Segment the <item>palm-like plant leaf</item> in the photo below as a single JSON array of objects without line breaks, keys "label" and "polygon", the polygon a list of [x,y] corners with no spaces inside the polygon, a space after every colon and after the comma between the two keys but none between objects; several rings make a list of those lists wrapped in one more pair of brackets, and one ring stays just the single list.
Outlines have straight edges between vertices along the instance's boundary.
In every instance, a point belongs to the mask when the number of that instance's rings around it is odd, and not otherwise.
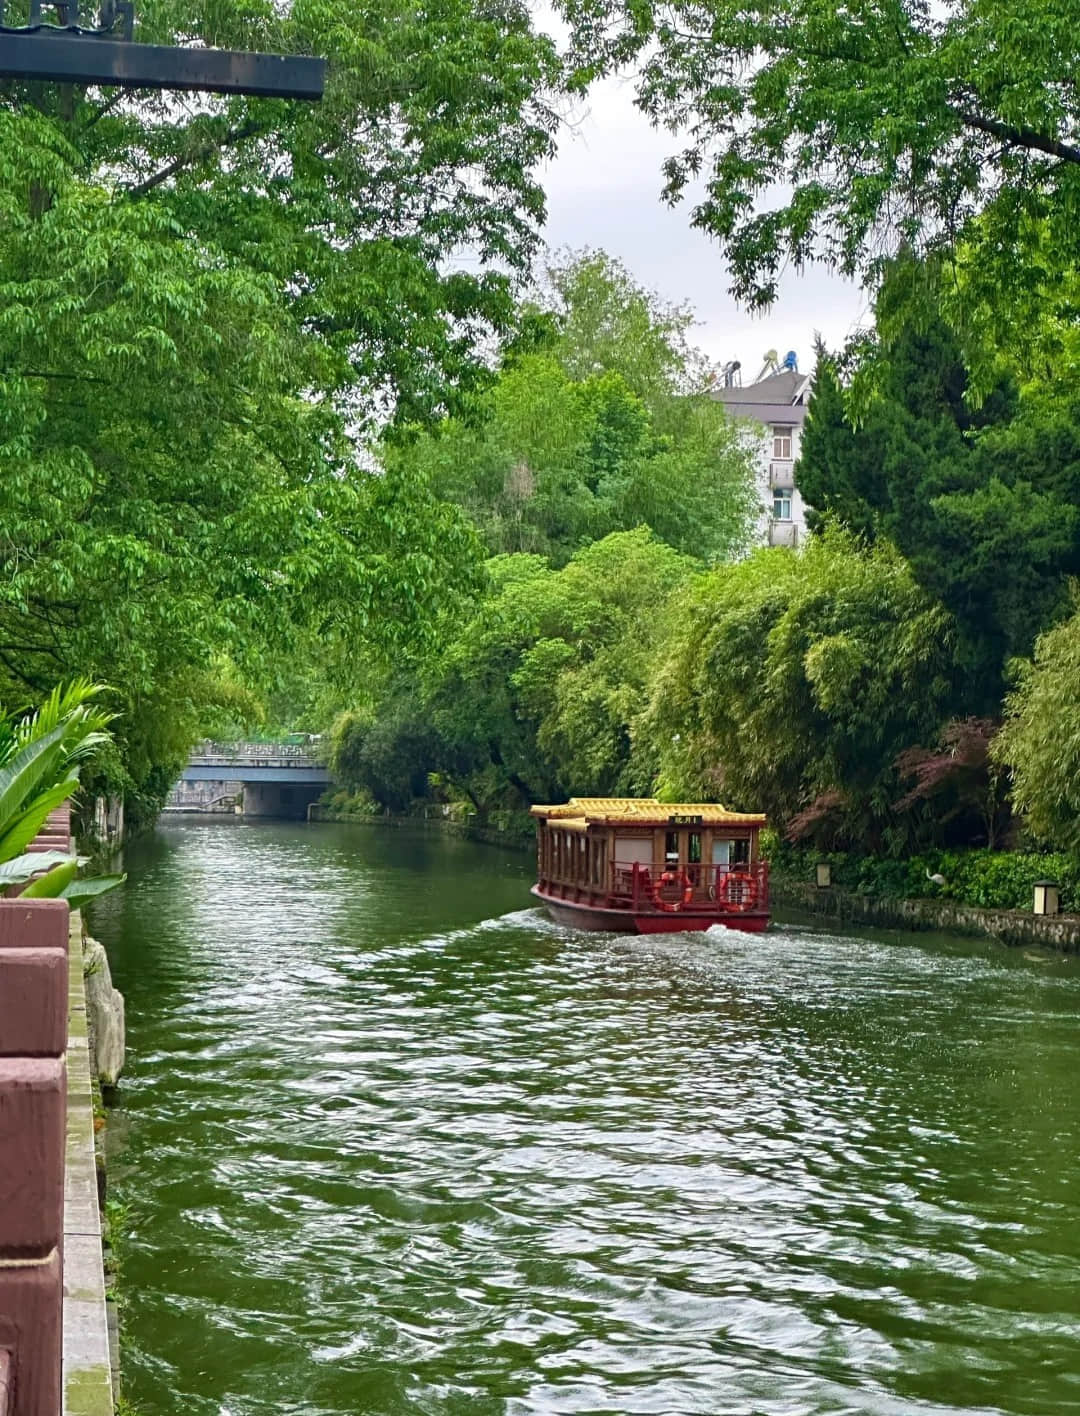
[{"label": "palm-like plant leaf", "polygon": [[97,897],[121,885],[127,879],[126,874],[120,874],[73,881],[60,892],[59,898],[67,900],[72,910],[79,909],[89,900]]},{"label": "palm-like plant leaf", "polygon": [[121,883],[124,877],[111,876],[82,882],[75,878],[81,860],[64,851],[27,852],[26,848],[40,832],[51,812],[68,800],[78,786],[81,762],[109,738],[107,728],[112,716],[91,703],[104,687],[85,678],[57,687],[36,710],[17,719],[0,714],[0,889],[29,883],[21,898],[66,898],[73,908]]},{"label": "palm-like plant leaf", "polygon": [[29,881],[39,872],[48,870],[55,866],[77,859],[67,852],[51,850],[40,852],[25,853],[9,860],[0,862],[0,890]]},{"label": "palm-like plant leaf", "polygon": [[78,861],[74,856],[57,864],[44,874],[33,879],[19,895],[19,899],[42,898],[54,898],[62,896],[65,889],[74,882],[78,867]]},{"label": "palm-like plant leaf", "polygon": [[17,750],[0,772],[0,837],[4,834],[42,782],[55,781],[63,755],[63,737],[67,727],[61,724],[54,727],[43,736],[28,742]]},{"label": "palm-like plant leaf", "polygon": [[11,819],[0,818],[0,860],[4,860],[23,852],[39,833],[51,812],[66,802],[78,785],[78,777],[73,775],[64,778],[50,788],[36,792],[29,805]]}]

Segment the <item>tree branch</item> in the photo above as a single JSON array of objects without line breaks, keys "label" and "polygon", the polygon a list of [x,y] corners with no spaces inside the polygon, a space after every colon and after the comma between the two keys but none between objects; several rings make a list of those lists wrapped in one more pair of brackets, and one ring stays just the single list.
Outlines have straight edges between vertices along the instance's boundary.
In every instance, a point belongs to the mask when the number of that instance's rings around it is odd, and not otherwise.
[{"label": "tree branch", "polygon": [[1030,129],[1018,127],[964,110],[956,110],[959,118],[967,126],[995,137],[1013,146],[1036,150],[1070,163],[1080,164],[1080,148]]},{"label": "tree branch", "polygon": [[121,88],[117,90],[111,98],[99,107],[90,119],[79,129],[79,136],[87,132],[103,117],[115,108],[129,94],[126,89]]},{"label": "tree branch", "polygon": [[262,124],[250,120],[245,123],[226,132],[220,140],[206,142],[176,158],[152,176],[133,187],[127,188],[127,195],[134,198],[144,195],[184,169],[202,161],[213,154],[266,130]]}]

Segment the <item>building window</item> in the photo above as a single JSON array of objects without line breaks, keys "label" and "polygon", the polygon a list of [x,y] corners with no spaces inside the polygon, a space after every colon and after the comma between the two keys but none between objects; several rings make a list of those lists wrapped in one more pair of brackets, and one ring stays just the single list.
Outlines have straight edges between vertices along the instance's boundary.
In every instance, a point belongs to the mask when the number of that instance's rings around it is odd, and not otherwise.
[{"label": "building window", "polygon": [[785,460],[790,461],[792,457],[792,428],[788,426],[773,426],[773,459],[778,460]]},{"label": "building window", "polygon": [[792,495],[793,489],[789,487],[778,487],[773,489],[773,519],[777,521],[792,521]]}]

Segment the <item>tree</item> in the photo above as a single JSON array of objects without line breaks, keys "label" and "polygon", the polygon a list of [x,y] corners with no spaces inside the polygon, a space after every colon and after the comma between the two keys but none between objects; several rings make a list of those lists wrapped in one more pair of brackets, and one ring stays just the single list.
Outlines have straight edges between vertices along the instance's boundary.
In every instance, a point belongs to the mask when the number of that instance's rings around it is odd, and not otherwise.
[{"label": "tree", "polygon": [[1032,660],[1014,664],[1015,685],[1006,700],[1006,722],[993,747],[996,762],[1012,774],[1012,806],[1025,815],[1031,832],[1039,839],[1080,854],[1080,609],[1076,609],[1068,619],[1039,635]]},{"label": "tree", "polygon": [[[485,342],[513,317],[513,290],[535,247],[543,202],[532,171],[550,149],[552,50],[513,4],[475,7],[444,0],[419,12],[386,0],[358,14],[311,0],[276,9],[241,4],[192,12],[167,0],[146,10],[139,38],[321,52],[331,59],[327,101],[315,108],[257,99],[178,98],[7,84],[0,100],[0,626],[0,689],[34,697],[69,669],[107,673],[118,689],[120,778],[131,791],[160,795],[195,690],[207,690],[212,661],[223,653],[258,681],[301,640],[391,654],[402,639],[421,636],[469,577],[476,544],[461,518],[419,482],[372,474],[354,441],[372,423],[432,416],[486,380]],[[471,272],[458,268],[463,248],[480,258]],[[149,714],[170,719],[159,731],[146,728]]]},{"label": "tree", "polygon": [[[1062,608],[1065,578],[1080,571],[1080,402],[1020,399],[1007,368],[977,407],[970,406],[968,380],[957,341],[940,320],[923,331],[909,327],[889,338],[862,339],[839,362],[820,355],[799,469],[800,487],[817,516],[836,516],[855,531],[889,539],[905,554],[918,581],[954,615],[962,631],[957,647],[969,677],[968,714],[996,713],[1006,658],[1029,652],[1035,636]],[[874,365],[874,391],[855,420],[845,386],[862,379],[869,364]]]},{"label": "tree", "polygon": [[947,832],[965,844],[980,836],[988,849],[994,850],[1000,830],[1007,819],[1006,775],[994,758],[993,745],[1001,723],[993,719],[967,717],[946,722],[935,748],[911,747],[900,754],[895,762],[899,776],[910,785],[893,807],[898,812],[925,810],[938,845]]},{"label": "tree", "polygon": [[330,765],[336,779],[353,791],[365,791],[380,805],[399,813],[427,794],[429,773],[440,765],[440,752],[435,733],[423,714],[414,686],[406,676],[395,676],[373,712],[346,711],[332,725]]},{"label": "tree", "polygon": [[673,395],[701,393],[709,386],[709,370],[707,358],[688,341],[696,318],[689,304],[674,305],[639,285],[625,265],[601,250],[568,251],[548,265],[541,289],[541,307],[552,315],[556,332],[550,347],[572,380],[582,382],[600,373],[618,373],[629,390],[655,414],[667,408]]},{"label": "tree", "polygon": [[766,810],[781,827],[813,803],[829,806],[829,829],[844,839],[891,850],[907,840],[907,826],[892,810],[899,786],[894,763],[901,750],[934,737],[955,698],[954,628],[949,616],[918,585],[900,555],[884,542],[868,549],[836,528],[815,538],[799,556],[771,548],[701,578],[683,601],[668,656],[657,672],[639,735],[658,744],[660,791],[671,799],[719,799],[738,809]]},{"label": "tree", "polygon": [[566,795],[646,790],[651,783],[650,747],[639,757],[635,734],[652,670],[663,656],[673,598],[700,567],[640,528],[609,536],[580,550],[566,566],[555,571],[540,556],[500,556],[489,562],[490,589],[460,630],[424,670],[423,709],[440,742],[437,770],[483,809],[520,807]]},{"label": "tree", "polygon": [[1073,0],[1039,0],[1020,9],[1004,0],[962,0],[944,10],[910,0],[885,0],[839,9],[831,0],[789,0],[780,6],[731,0],[642,0],[562,0],[561,8],[573,27],[577,86],[583,89],[601,72],[637,64],[639,105],[653,120],[683,134],[684,148],[665,163],[666,195],[674,201],[703,178],[692,221],[720,240],[731,271],[734,293],[755,308],[772,304],[783,266],[818,260],[874,281],[888,257],[903,248],[919,254],[950,249],[961,238],[997,291],[1052,291],[1057,272],[1075,265],[1080,243],[1073,212],[1080,179],[1080,98],[1074,81],[1078,58]]},{"label": "tree", "polygon": [[[538,242],[544,200],[534,170],[549,155],[556,118],[549,101],[558,73],[552,43],[534,32],[525,9],[510,0],[471,5],[461,0],[439,0],[418,10],[396,0],[369,0],[359,12],[316,0],[272,8],[244,1],[195,9],[176,0],[157,0],[138,11],[137,40],[318,53],[329,59],[328,91],[319,105],[236,97],[71,90],[70,86],[6,85],[1,108],[4,155],[37,144],[42,154],[29,184],[12,181],[4,204],[41,218],[99,184],[121,210],[151,212],[209,251],[220,268],[267,288],[321,361],[318,390],[344,394],[354,418],[369,419],[391,403],[410,419],[443,406],[457,387],[469,388],[485,368],[477,340],[506,328],[513,311],[513,277],[526,273]],[[56,167],[73,179],[61,191]],[[464,270],[458,257],[467,249],[472,258]]]},{"label": "tree", "polygon": [[525,308],[529,337],[511,349],[492,389],[476,401],[471,422],[451,417],[409,446],[388,452],[388,463],[413,476],[420,471],[440,495],[462,507],[479,528],[492,554],[521,551],[544,555],[561,565],[588,542],[644,524],[682,552],[714,563],[746,548],[756,508],[751,457],[722,406],[702,391],[685,338],[690,314],[664,305],[635,284],[624,268],[599,253],[587,252],[552,269],[553,304],[546,322]]}]

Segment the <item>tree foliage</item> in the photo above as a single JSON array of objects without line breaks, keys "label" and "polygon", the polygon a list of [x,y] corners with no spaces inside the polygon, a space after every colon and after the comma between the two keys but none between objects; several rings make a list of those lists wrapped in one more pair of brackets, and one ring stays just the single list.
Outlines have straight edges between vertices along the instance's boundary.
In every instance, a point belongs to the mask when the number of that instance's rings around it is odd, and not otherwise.
[{"label": "tree foliage", "polygon": [[1012,774],[1012,803],[1025,814],[1030,831],[1038,838],[1080,855],[1080,609],[1075,609],[1070,617],[1039,636],[1032,660],[1015,664],[1016,682],[1006,701],[1007,718],[993,749],[998,763]]},{"label": "tree foliage", "polygon": [[[800,487],[817,515],[835,516],[857,532],[890,539],[906,556],[918,581],[955,616],[963,632],[957,648],[970,678],[969,712],[995,713],[1002,689],[1002,668],[1009,655],[1029,653],[1035,635],[1061,611],[1066,577],[1080,569],[1080,406],[1073,400],[1020,399],[1007,369],[976,409],[970,405],[968,380],[955,338],[940,321],[923,332],[909,326],[891,339],[862,340],[840,362],[820,357],[799,467]],[[874,365],[875,391],[855,421],[845,387],[864,375],[868,362]]]},{"label": "tree foliage", "polygon": [[213,660],[223,655],[263,682],[301,638],[377,654],[422,637],[447,601],[467,586],[477,548],[471,529],[418,478],[373,475],[355,439],[372,422],[433,416],[486,380],[485,343],[514,317],[513,284],[527,271],[543,209],[533,169],[550,150],[552,51],[514,4],[474,7],[446,0],[419,11],[376,0],[361,13],[310,0],[279,8],[243,3],[197,9],[162,0],[140,8],[138,39],[322,53],[331,60],[327,99],[320,105],[5,84],[0,119],[0,691],[37,696],[63,672],[102,674],[117,686],[119,762],[112,773],[129,790],[159,795],[180,738],[192,727],[191,694],[214,706]]},{"label": "tree foliage", "polygon": [[575,793],[647,793],[651,786],[652,743],[637,741],[636,731],[653,673],[665,656],[674,601],[700,566],[641,529],[611,535],[580,550],[565,567],[555,569],[539,555],[498,555],[487,563],[487,589],[439,651],[394,677],[367,707],[343,718],[336,729],[334,763],[346,785],[369,790],[376,800],[397,810],[426,791],[424,777],[435,773],[444,789],[487,814]]},{"label": "tree foliage", "polygon": [[880,0],[840,8],[829,0],[786,0],[781,6],[737,0],[561,0],[573,28],[582,89],[603,71],[633,63],[639,68],[638,103],[650,117],[681,134],[684,146],[666,162],[666,195],[677,199],[700,180],[704,190],[694,209],[693,222],[721,240],[737,297],[756,307],[772,303],[783,266],[822,260],[845,272],[876,278],[885,259],[903,249],[923,254],[965,244],[986,288],[1002,292],[1050,290],[1059,270],[1076,264],[1079,237],[1074,214],[1080,179],[1080,98],[1074,81],[1079,57],[1073,0],[1041,0],[1019,8],[1005,0],[963,0],[942,9],[913,0]]},{"label": "tree foliage", "polygon": [[703,392],[700,363],[686,341],[689,313],[663,304],[636,285],[623,267],[600,253],[589,252],[551,268],[552,302],[542,321],[533,320],[529,341],[511,346],[493,389],[475,405],[471,420],[451,418],[413,444],[389,453],[390,464],[408,475],[421,474],[440,495],[464,509],[494,554],[522,551],[542,555],[561,565],[587,543],[644,524],[677,549],[710,562],[726,559],[746,547],[754,509],[751,458],[720,404]]},{"label": "tree foliage", "polygon": [[866,550],[851,536],[834,530],[818,537],[797,557],[781,549],[762,550],[737,565],[721,568],[700,579],[682,607],[669,658],[657,680],[642,731],[652,735],[659,748],[660,790],[674,799],[719,799],[736,808],[767,811],[781,825],[815,802],[820,834],[895,849],[907,839],[908,825],[891,811],[899,792],[894,760],[903,749],[934,737],[955,693],[951,618],[918,586],[902,558],[884,542]]}]

